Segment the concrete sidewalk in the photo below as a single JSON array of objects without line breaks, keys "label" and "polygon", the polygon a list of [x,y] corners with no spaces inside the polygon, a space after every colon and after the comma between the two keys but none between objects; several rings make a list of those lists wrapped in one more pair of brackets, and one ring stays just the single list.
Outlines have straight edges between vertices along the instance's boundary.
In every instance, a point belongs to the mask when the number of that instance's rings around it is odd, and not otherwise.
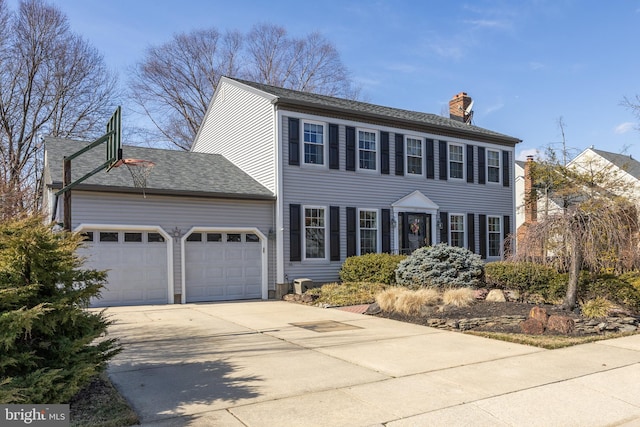
[{"label": "concrete sidewalk", "polygon": [[332,309],[323,309],[276,301],[253,301],[220,303],[109,308],[107,312],[116,323],[109,330],[124,343],[124,351],[110,363],[109,376],[139,415],[143,425],[164,426],[404,426],[640,426],[640,335],[555,350],[549,350],[486,339]]}]

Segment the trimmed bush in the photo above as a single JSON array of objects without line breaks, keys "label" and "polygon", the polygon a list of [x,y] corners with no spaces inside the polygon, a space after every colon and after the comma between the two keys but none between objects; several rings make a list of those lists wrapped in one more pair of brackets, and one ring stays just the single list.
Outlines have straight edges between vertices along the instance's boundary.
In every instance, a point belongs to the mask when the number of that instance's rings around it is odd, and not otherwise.
[{"label": "trimmed bush", "polygon": [[444,292],[442,298],[444,304],[448,305],[452,305],[458,307],[467,307],[475,302],[475,291],[470,288],[455,288],[453,289],[449,289]]},{"label": "trimmed bush", "polygon": [[594,299],[600,297],[622,306],[635,313],[640,313],[640,289],[622,278],[626,276],[617,276],[610,274],[593,275],[583,274],[579,283],[578,295],[582,301]]},{"label": "trimmed bush", "polygon": [[377,294],[385,289],[385,285],[379,283],[357,282],[350,282],[346,283],[334,283],[326,284],[318,288],[313,288],[304,293],[318,296],[315,302],[319,304],[328,304],[334,306],[342,306],[364,304],[373,303]]},{"label": "trimmed bush", "polygon": [[404,255],[395,255],[384,253],[373,253],[359,256],[348,257],[343,264],[339,272],[340,279],[344,282],[363,282],[380,283],[388,285],[394,285],[396,280],[395,272],[398,266],[399,262],[407,257]]},{"label": "trimmed bush", "polygon": [[0,350],[0,403],[65,403],[96,375],[103,371],[108,360],[121,349],[115,340],[104,338],[109,322],[102,312],[85,311],[91,297],[98,297],[105,282],[106,272],[81,269],[82,261],[75,253],[82,239],[79,235],[68,233],[54,233],[42,223],[41,218],[34,217],[25,220],[11,221],[0,224]]},{"label": "trimmed bush", "polygon": [[550,295],[550,285],[558,280],[560,277],[559,273],[553,268],[546,266],[529,262],[519,262],[499,261],[485,264],[485,281],[487,286],[496,288],[517,290],[524,294],[539,293],[546,297]]},{"label": "trimmed bush", "polygon": [[450,246],[446,244],[439,244],[435,246],[419,248],[399,264],[396,273],[396,284],[413,289],[424,287],[434,287],[438,288],[453,287],[480,287],[483,283],[484,265],[479,256],[464,248]]}]

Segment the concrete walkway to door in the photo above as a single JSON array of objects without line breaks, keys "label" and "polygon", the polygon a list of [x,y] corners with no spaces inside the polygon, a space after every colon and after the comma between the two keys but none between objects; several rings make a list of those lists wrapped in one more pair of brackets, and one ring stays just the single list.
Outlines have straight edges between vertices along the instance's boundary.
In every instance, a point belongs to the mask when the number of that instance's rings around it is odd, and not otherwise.
[{"label": "concrete walkway to door", "polygon": [[125,350],[109,364],[110,378],[139,415],[144,426],[390,426],[640,426],[640,335],[554,350],[548,350],[487,339],[333,309],[324,309],[277,301],[239,302],[108,308],[107,313],[116,323],[109,329],[112,336],[120,337]]}]

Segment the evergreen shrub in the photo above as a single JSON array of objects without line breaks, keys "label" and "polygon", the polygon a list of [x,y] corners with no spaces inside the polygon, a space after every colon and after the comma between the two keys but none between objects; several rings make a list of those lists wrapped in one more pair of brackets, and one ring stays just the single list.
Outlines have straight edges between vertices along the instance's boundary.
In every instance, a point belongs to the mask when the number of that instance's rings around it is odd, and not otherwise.
[{"label": "evergreen shrub", "polygon": [[81,268],[83,260],[75,254],[82,238],[78,235],[65,232],[55,233],[37,217],[0,223],[0,403],[21,403],[44,404],[65,403],[91,379],[105,369],[107,361],[121,350],[118,341],[104,337],[109,323],[102,312],[86,310],[91,297],[98,297],[106,279],[106,272]]},{"label": "evergreen shrub", "polygon": [[396,284],[413,289],[424,287],[434,287],[438,288],[453,287],[478,287],[483,284],[484,264],[479,256],[464,248],[456,247],[445,244],[439,244],[434,246],[419,248],[399,264],[396,273]]},{"label": "evergreen shrub", "polygon": [[547,298],[556,297],[555,285],[560,280],[560,275],[555,268],[530,262],[497,261],[485,264],[485,279],[487,286],[496,288],[516,290],[525,295],[532,294],[540,294]]},{"label": "evergreen shrub", "polygon": [[387,285],[394,285],[396,280],[395,273],[399,263],[407,257],[404,255],[395,255],[384,253],[372,253],[364,255],[348,257],[343,264],[339,272],[340,279],[344,282],[362,282],[381,283]]}]

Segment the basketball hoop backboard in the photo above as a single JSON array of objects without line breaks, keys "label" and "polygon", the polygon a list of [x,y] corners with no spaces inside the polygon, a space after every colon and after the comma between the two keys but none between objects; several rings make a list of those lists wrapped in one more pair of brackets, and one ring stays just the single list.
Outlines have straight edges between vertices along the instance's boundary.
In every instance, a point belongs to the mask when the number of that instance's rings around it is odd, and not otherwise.
[{"label": "basketball hoop backboard", "polygon": [[106,146],[106,161],[108,164],[108,169],[114,168],[115,163],[122,159],[121,136],[121,108],[119,105],[106,125],[106,134],[109,135]]}]

